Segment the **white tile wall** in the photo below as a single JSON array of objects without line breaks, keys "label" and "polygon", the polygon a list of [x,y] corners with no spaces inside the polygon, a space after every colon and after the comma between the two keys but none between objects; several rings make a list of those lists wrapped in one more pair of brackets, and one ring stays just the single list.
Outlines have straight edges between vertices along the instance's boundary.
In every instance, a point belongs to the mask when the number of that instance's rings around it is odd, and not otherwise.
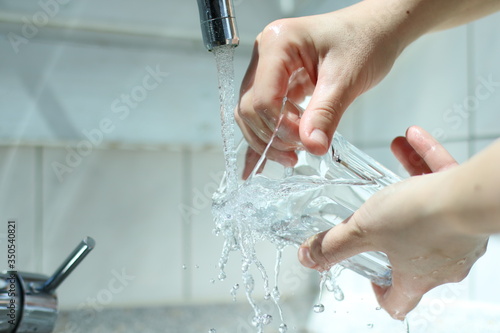
[{"label": "white tile wall", "polygon": [[[43,263],[43,273],[51,273],[84,236],[91,236],[97,241],[96,248],[59,289],[61,307],[72,307],[89,303],[88,298],[95,298],[104,305],[148,305],[159,303],[182,301],[183,273],[183,254],[182,223],[178,210],[182,200],[183,180],[182,153],[170,151],[97,150],[86,156],[73,172],[60,181],[53,170],[53,163],[63,161],[68,155],[65,149],[45,149],[43,159],[44,184],[43,201]],[[129,281],[113,282],[116,274],[131,276]],[[111,296],[106,290],[113,291]]]},{"label": "white tile wall", "polygon": [[443,138],[450,139],[466,139],[468,132],[467,126],[456,126],[450,120],[453,104],[462,102],[467,95],[467,78],[466,27],[460,27],[451,30],[426,36],[409,46],[398,59],[389,75],[377,86],[360,97],[361,103],[357,104],[362,110],[350,110],[346,112],[354,111],[363,120],[356,123],[356,134],[366,143],[388,144],[393,138],[404,133],[407,127],[414,125],[422,126],[432,133],[442,133]]},{"label": "white tile wall", "polygon": [[37,169],[38,163],[36,149],[25,147],[0,147],[0,244],[1,250],[0,271],[8,268],[6,252],[8,236],[7,223],[10,219],[14,219],[17,225],[16,232],[16,265],[15,270],[22,271],[33,271],[41,268],[40,261],[40,244],[38,234],[40,232],[39,223],[40,206],[36,202],[40,200],[40,179],[38,179]]},{"label": "white tile wall", "polygon": [[471,29],[472,47],[471,51],[473,75],[470,79],[470,91],[471,117],[473,121],[472,126],[475,136],[479,137],[492,136],[497,138],[500,134],[500,67],[498,64],[498,57],[500,50],[499,36],[498,36],[500,13],[497,13],[471,24]]},{"label": "white tile wall", "polygon": [[226,269],[227,279],[222,282],[218,280],[219,271],[218,262],[222,250],[223,236],[216,237],[212,232],[215,226],[211,217],[211,196],[218,186],[222,177],[221,171],[224,170],[224,158],[221,150],[210,150],[191,154],[190,158],[191,177],[189,206],[193,208],[193,213],[189,216],[191,224],[191,261],[190,265],[192,289],[191,299],[209,300],[214,297],[219,300],[230,299],[229,290],[239,281],[240,275],[239,256],[235,253],[231,255]]},{"label": "white tile wall", "polygon": [[[86,132],[101,128],[101,122],[106,119],[110,124],[102,137],[103,144],[166,144],[215,145],[220,144],[217,81],[214,57],[202,48],[191,47],[174,51],[134,48],[107,47],[46,41],[32,41],[18,54],[13,53],[7,40],[0,40],[0,55],[4,62],[5,70],[0,78],[0,106],[5,114],[0,130],[0,139],[7,140],[17,139],[23,142],[54,143],[62,140],[75,141],[86,139]],[[235,56],[237,67],[242,68],[248,61],[248,56]],[[150,72],[161,73],[155,80]],[[242,72],[238,71],[237,81],[241,81]],[[144,79],[151,88],[144,89]]]}]

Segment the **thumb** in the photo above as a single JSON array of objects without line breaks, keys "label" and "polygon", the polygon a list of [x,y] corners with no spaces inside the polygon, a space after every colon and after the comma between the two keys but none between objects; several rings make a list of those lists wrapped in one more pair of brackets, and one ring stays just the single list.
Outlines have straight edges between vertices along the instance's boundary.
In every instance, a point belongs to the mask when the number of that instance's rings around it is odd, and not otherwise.
[{"label": "thumb", "polygon": [[306,150],[315,155],[324,155],[328,150],[335,131],[342,115],[347,106],[344,90],[330,83],[326,84],[318,81],[310,102],[303,114],[300,121],[300,138]]},{"label": "thumb", "polygon": [[365,234],[357,225],[353,217],[353,215],[342,223],[326,231],[320,233],[310,238],[303,243],[299,249],[298,254],[299,260],[303,266],[321,271],[330,269],[333,265],[338,263],[345,259],[349,258],[355,255],[369,250],[369,244],[365,238]]}]

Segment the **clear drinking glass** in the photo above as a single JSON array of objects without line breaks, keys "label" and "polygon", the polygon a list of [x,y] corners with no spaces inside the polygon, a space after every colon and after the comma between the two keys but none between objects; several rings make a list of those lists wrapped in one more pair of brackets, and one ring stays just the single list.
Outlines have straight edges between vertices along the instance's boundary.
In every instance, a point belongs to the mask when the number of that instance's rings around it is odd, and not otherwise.
[{"label": "clear drinking glass", "polygon": [[[385,186],[400,181],[399,177],[350,143],[337,132],[334,136],[329,152],[322,156],[313,155],[303,150],[297,150],[298,162],[293,168],[286,168],[280,164],[266,159],[266,153],[260,158],[248,179],[240,182],[238,189],[242,191],[250,187],[261,196],[241,209],[246,209],[254,216],[256,221],[252,227],[254,234],[281,246],[286,245],[300,246],[306,239],[318,233],[329,229],[348,218],[370,197]],[[386,286],[391,284],[391,272],[389,260],[385,254],[380,252],[366,252],[342,261],[340,265],[364,276],[377,285]],[[214,206],[222,206],[227,197],[226,181],[224,178],[214,196]],[[237,149],[238,169],[242,170],[248,145],[243,140]],[[295,109],[300,116],[302,111],[299,106],[287,101],[283,110]],[[278,127],[273,136],[273,140],[280,136],[280,127],[286,114],[282,113]],[[250,195],[249,201],[255,199]]]}]

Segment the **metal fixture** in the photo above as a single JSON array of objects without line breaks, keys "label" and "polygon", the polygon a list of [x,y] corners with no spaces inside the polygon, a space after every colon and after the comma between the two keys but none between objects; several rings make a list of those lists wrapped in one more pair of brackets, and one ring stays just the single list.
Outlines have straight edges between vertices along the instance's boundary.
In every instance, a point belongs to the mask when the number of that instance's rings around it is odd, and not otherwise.
[{"label": "metal fixture", "polygon": [[200,17],[200,21],[203,39],[206,48],[210,51],[215,47],[225,45],[231,45],[236,46],[239,44],[239,40],[234,12],[233,4],[233,0],[198,0],[198,5]]},{"label": "metal fixture", "polygon": [[53,331],[57,317],[57,298],[55,290],[95,246],[95,241],[90,237],[86,237],[75,249],[55,272],[51,277],[38,274],[10,271],[5,271],[0,273],[0,332],[5,333],[26,333],[30,332],[43,333],[49,333]]}]

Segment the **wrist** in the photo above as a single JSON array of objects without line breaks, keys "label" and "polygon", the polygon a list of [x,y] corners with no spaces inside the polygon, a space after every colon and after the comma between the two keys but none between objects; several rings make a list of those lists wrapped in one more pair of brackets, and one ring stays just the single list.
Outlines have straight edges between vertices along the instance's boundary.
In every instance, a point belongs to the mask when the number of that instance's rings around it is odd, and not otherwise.
[{"label": "wrist", "polygon": [[445,183],[441,189],[443,193],[443,211],[447,211],[453,222],[453,227],[460,232],[470,235],[488,235],[500,233],[500,206],[498,202],[500,195],[500,176],[498,176],[498,166],[500,162],[500,139],[486,149],[479,153],[463,164],[450,170]]},{"label": "wrist", "polygon": [[461,190],[457,188],[459,174],[457,172],[460,166],[455,167],[455,168],[431,174],[424,175],[427,181],[421,184],[420,190],[415,194],[422,198],[420,205],[422,208],[422,220],[430,222],[434,227],[434,232],[438,233],[453,234],[460,237],[469,237],[474,235],[473,228],[468,221],[464,220],[457,202],[457,196]]},{"label": "wrist", "polygon": [[494,204],[491,208],[487,201],[474,194],[479,187],[476,182],[471,181],[470,172],[466,166],[462,165],[449,170],[434,174],[439,180],[432,188],[434,191],[430,198],[430,214],[434,216],[436,223],[442,224],[444,228],[450,232],[467,237],[487,236],[497,232],[498,224],[493,221],[499,215],[493,211],[498,209]]}]

